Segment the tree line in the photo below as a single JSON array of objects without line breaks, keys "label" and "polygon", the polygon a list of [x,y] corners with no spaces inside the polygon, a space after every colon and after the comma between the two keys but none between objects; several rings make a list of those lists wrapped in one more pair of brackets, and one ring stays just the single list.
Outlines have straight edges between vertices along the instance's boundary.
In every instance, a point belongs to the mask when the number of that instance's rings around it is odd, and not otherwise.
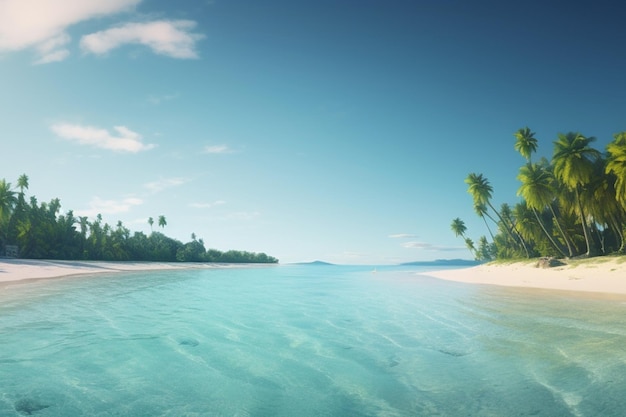
[{"label": "tree line", "polygon": [[543,158],[535,162],[531,159],[539,145],[534,133],[526,126],[515,133],[514,149],[525,159],[517,177],[520,183],[517,195],[522,198],[512,207],[504,202],[498,209],[491,202],[493,189],[487,178],[481,173],[470,173],[465,180],[473,200],[475,213],[482,218],[491,239],[481,236],[476,243],[466,235],[467,229],[462,219],[456,218],[452,221],[451,228],[455,235],[460,236],[477,260],[509,259],[514,258],[547,256],[565,258],[594,256],[625,253],[626,211],[626,132],[616,133],[604,152],[590,146],[597,139],[574,132],[559,134],[555,141],[551,159]]},{"label": "tree line", "polygon": [[[15,189],[4,179],[0,179],[0,255],[3,255],[7,246],[17,246],[19,257],[33,259],[130,261],[191,262],[253,263],[278,263],[277,259],[262,253],[233,250],[223,252],[215,249],[206,249],[203,240],[198,238],[192,233],[190,242],[184,243],[152,229],[154,222],[153,216],[148,219],[151,230],[150,236],[140,231],[132,233],[120,220],[114,227],[105,222],[99,213],[92,222],[85,216],[75,216],[71,209],[64,214],[60,214],[61,204],[58,198],[39,203],[35,196],[26,197],[25,192],[30,184],[26,174],[19,176]],[[164,229],[167,224],[165,216],[160,214],[157,221],[158,226]]]}]

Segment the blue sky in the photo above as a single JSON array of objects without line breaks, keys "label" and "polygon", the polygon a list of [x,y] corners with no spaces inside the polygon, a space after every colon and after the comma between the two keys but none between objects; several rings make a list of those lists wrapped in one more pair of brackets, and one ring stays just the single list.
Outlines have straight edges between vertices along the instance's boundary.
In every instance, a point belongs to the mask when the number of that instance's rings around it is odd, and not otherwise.
[{"label": "blue sky", "polygon": [[262,251],[289,262],[321,259],[336,263],[379,264],[446,258],[470,258],[461,240],[449,230],[452,218],[461,217],[474,241],[488,232],[475,213],[463,179],[471,172],[483,173],[494,185],[494,204],[517,202],[517,170],[524,160],[513,150],[513,132],[528,125],[539,139],[539,155],[549,156],[558,132],[576,131],[598,138],[597,149],[603,149],[615,133],[626,129],[626,31],[622,30],[626,12],[615,3],[464,1],[261,1],[55,0],[0,0],[0,114],[2,157],[0,176],[14,183],[22,172],[30,176],[30,192],[43,201],[59,197],[63,209],[94,217],[99,212],[110,225],[120,220],[132,230],[150,231],[146,218],[166,215],[168,235],[187,242],[193,231],[211,248]]}]

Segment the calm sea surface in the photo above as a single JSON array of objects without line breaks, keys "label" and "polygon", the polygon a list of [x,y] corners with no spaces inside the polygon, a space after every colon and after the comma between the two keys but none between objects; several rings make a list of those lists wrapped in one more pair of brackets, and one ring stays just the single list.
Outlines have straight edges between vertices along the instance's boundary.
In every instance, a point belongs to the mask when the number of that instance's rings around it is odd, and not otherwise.
[{"label": "calm sea surface", "polygon": [[291,265],[242,269],[164,271],[40,281],[0,288],[0,416],[285,416],[388,416],[626,416],[626,302],[554,292],[529,291],[460,284],[432,279],[418,269],[379,268],[377,274],[364,267],[310,266]]}]

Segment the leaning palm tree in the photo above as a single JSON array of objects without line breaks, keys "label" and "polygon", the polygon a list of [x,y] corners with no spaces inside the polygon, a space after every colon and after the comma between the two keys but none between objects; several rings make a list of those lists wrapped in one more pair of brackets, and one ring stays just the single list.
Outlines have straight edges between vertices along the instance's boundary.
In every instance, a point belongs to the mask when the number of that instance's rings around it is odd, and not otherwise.
[{"label": "leaning palm tree", "polygon": [[467,237],[464,239],[466,246],[471,253],[474,254],[475,258],[477,258],[477,251],[473,241],[469,238]]},{"label": "leaning palm tree", "polygon": [[452,220],[451,227],[452,231],[455,233],[455,236],[463,238],[464,242],[465,242],[468,249],[475,257],[478,256],[477,252],[472,240],[464,236],[467,229],[463,221],[458,217]]},{"label": "leaning palm tree", "polygon": [[467,229],[462,219],[458,218],[453,219],[451,226],[452,231],[455,233],[455,236],[459,237],[464,237],[465,233]]},{"label": "leaning palm tree", "polygon": [[559,134],[557,141],[554,142],[554,152],[552,160],[555,177],[568,188],[574,191],[576,205],[575,207],[580,219],[587,248],[586,256],[592,256],[596,255],[596,249],[590,234],[590,229],[588,221],[584,211],[581,196],[582,187],[590,182],[594,168],[594,161],[600,157],[600,152],[588,145],[596,139],[593,137],[586,137],[579,133],[570,132],[566,134]]},{"label": "leaning palm tree", "polygon": [[160,215],[158,218],[158,223],[159,227],[160,227],[164,228],[167,224],[167,223],[166,219],[164,215]]},{"label": "leaning palm tree", "polygon": [[[557,227],[560,227],[551,203],[554,198],[554,191],[551,185],[551,174],[545,167],[535,163],[528,163],[520,168],[518,178],[522,184],[518,190],[517,194],[523,197],[527,204],[534,214],[538,223],[548,239],[557,251],[563,256],[567,256],[562,247],[553,237],[546,227],[540,216],[538,211],[542,211],[547,207],[549,208]],[[573,256],[573,250],[565,238],[568,247],[569,257]]]},{"label": "leaning palm tree", "polygon": [[494,241],[494,236],[492,231],[488,223],[486,218],[488,218],[496,224],[497,224],[497,221],[488,213],[487,206],[483,203],[475,203],[474,206],[474,210],[477,215],[482,218],[489,233],[491,237],[492,241]]},{"label": "leaning palm tree", "polygon": [[529,258],[529,253],[525,243],[520,237],[514,236],[512,229],[514,226],[507,222],[493,206],[490,201],[492,195],[493,189],[488,180],[482,174],[470,173],[465,181],[468,185],[468,191],[472,196],[474,200],[474,206],[481,204],[487,205],[496,215],[504,227],[505,230],[513,241],[521,245],[526,254]]},{"label": "leaning palm tree", "polygon": [[537,140],[534,136],[534,132],[533,132],[527,127],[525,127],[520,129],[514,134],[516,141],[514,146],[516,151],[518,151],[530,164],[531,160],[531,156],[536,150],[538,145]]}]

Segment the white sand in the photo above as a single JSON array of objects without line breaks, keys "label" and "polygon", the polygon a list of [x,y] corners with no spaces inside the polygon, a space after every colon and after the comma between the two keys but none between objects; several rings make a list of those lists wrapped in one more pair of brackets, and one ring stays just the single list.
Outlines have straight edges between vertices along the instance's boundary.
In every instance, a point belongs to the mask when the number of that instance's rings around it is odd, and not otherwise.
[{"label": "white sand", "polygon": [[54,278],[80,274],[111,273],[126,271],[162,270],[175,269],[206,268],[214,268],[233,265],[202,263],[172,263],[150,262],[109,262],[87,261],[51,261],[16,259],[0,259],[0,284],[17,281],[32,279]]},{"label": "white sand", "polygon": [[566,261],[569,265],[546,268],[536,267],[536,261],[505,264],[487,264],[469,268],[447,270],[428,272],[428,275],[443,279],[467,283],[533,288],[600,293],[626,294],[626,257],[602,257],[594,258],[583,261]]}]

